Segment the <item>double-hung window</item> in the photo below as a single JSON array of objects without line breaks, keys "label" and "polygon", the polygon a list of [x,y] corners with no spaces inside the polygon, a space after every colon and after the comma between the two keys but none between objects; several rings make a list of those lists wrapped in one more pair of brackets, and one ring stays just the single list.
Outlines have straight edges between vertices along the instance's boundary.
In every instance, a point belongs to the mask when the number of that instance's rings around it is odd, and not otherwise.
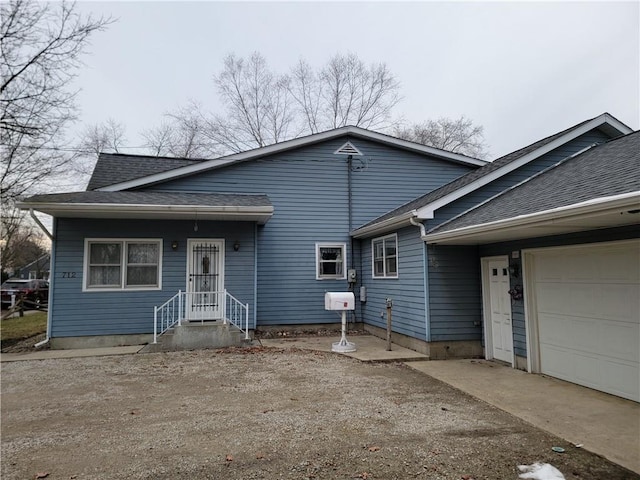
[{"label": "double-hung window", "polygon": [[395,234],[372,240],[372,264],[373,278],[398,278],[397,234]]},{"label": "double-hung window", "polygon": [[133,289],[144,290],[161,288],[161,261],[162,241],[157,239],[87,239],[85,243],[85,290],[104,290]]},{"label": "double-hung window", "polygon": [[346,244],[317,243],[316,246],[316,279],[346,279],[345,263],[346,251]]}]

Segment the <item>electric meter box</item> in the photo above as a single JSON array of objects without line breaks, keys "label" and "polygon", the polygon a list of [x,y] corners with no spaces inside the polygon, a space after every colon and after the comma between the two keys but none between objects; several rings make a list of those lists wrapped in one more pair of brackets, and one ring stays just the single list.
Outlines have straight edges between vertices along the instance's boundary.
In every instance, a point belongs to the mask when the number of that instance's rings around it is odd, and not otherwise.
[{"label": "electric meter box", "polygon": [[325,292],[325,310],[339,311],[350,310],[355,310],[355,297],[353,292]]}]

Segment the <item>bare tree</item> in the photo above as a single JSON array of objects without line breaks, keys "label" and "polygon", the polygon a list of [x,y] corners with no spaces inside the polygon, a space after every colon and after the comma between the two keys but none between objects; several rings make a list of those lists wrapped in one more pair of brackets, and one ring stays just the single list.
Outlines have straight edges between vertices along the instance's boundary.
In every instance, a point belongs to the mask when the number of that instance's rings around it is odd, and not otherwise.
[{"label": "bare tree", "polygon": [[325,127],[336,128],[348,125],[354,125],[370,129],[384,129],[392,126],[392,110],[400,100],[399,91],[400,85],[386,65],[382,63],[368,66],[354,54],[342,55],[338,54],[332,58],[320,71],[316,88],[320,89],[320,97],[322,102],[319,111],[323,116],[321,124]]},{"label": "bare tree", "polygon": [[84,17],[75,12],[73,3],[38,3],[28,0],[10,0],[0,4],[0,156],[0,200],[4,206],[45,180],[51,180],[65,168],[73,158],[66,149],[63,139],[65,127],[76,118],[75,93],[67,88],[80,64],[80,58],[91,34],[106,27],[111,19]]},{"label": "bare tree", "polygon": [[45,246],[45,241],[42,233],[27,216],[26,212],[20,211],[16,207],[12,206],[2,211],[4,212],[0,221],[0,229],[2,241],[0,244],[0,260],[1,270],[3,274],[8,271],[13,270],[39,258],[46,252]]},{"label": "bare tree", "polygon": [[152,155],[159,156],[170,156],[184,158],[214,158],[225,152],[223,151],[212,136],[210,120],[206,117],[198,103],[192,102],[187,107],[180,108],[177,112],[165,114],[165,119],[157,127],[146,130],[142,134],[146,141],[146,146]]},{"label": "bare tree", "polygon": [[96,156],[100,153],[104,152],[113,153],[119,153],[126,143],[126,134],[124,125],[111,118],[104,122],[97,124],[87,125],[80,135],[80,140],[77,148],[81,153],[89,155]]},{"label": "bare tree", "polygon": [[225,58],[222,72],[213,78],[226,109],[225,115],[215,115],[208,120],[208,134],[212,140],[231,152],[237,152],[278,142],[297,136],[289,131],[295,119],[285,76],[278,75],[272,72],[263,56],[256,52],[246,60],[231,54]]},{"label": "bare tree", "polygon": [[87,183],[100,153],[104,152],[115,153],[120,153],[126,142],[126,135],[125,128],[123,124],[113,119],[109,119],[104,122],[86,126],[79,136],[78,142],[75,148],[75,154],[67,170],[69,178],[68,183],[77,188],[78,184]]},{"label": "bare tree", "polygon": [[485,158],[488,154],[482,126],[477,126],[468,118],[462,116],[457,119],[453,119],[442,117],[436,120],[429,120],[425,122],[413,124],[406,127],[395,128],[394,135],[403,139],[445,150],[466,155],[477,158]]},{"label": "bare tree", "polygon": [[[226,57],[221,72],[213,77],[226,111],[221,115],[210,115],[192,107],[172,115],[175,131],[177,122],[186,129],[192,126],[187,120],[198,117],[201,121],[196,127],[203,128],[201,134],[221,153],[238,152],[279,142],[300,136],[346,125],[355,125],[367,128],[385,128],[392,125],[392,111],[399,100],[399,83],[384,64],[367,66],[354,54],[334,56],[326,65],[316,71],[303,59],[286,75],[278,74],[271,69],[262,55],[255,53],[245,60],[232,54]],[[171,136],[165,127],[146,136],[152,145],[167,141]]]},{"label": "bare tree", "polygon": [[307,131],[311,133],[315,133],[322,130],[321,120],[322,87],[321,82],[316,73],[308,63],[302,58],[292,70],[287,83],[289,92],[296,103],[304,123]]}]

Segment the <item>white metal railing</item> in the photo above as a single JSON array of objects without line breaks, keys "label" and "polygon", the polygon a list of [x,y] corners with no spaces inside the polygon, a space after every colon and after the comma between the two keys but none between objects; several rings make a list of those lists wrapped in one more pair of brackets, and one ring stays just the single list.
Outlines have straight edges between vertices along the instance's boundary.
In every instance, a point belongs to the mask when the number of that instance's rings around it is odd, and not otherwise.
[{"label": "white metal railing", "polygon": [[249,340],[249,304],[243,304],[226,290],[216,292],[179,292],[161,306],[154,307],[154,344],[157,343],[158,336],[165,332],[176,324],[180,325],[183,320],[191,322],[218,321],[222,320],[223,324],[231,323],[245,334],[245,339]]},{"label": "white metal railing", "polygon": [[183,299],[183,292],[179,290],[179,292],[163,304],[160,306],[154,306],[154,339],[153,343],[157,344],[157,337],[172,327],[177,323],[179,324],[183,316],[183,307],[182,303]]}]

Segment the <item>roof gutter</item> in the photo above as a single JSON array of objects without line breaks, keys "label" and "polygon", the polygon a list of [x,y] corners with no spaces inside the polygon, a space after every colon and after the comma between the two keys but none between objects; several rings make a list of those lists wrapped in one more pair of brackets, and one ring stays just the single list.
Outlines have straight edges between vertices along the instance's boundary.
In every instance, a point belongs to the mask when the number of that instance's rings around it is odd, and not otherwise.
[{"label": "roof gutter", "polygon": [[610,210],[614,211],[631,206],[636,206],[640,200],[640,190],[623,194],[584,201],[579,203],[547,210],[465,227],[442,232],[438,232],[422,235],[422,239],[429,244],[434,244],[440,241],[460,239],[491,232],[498,230],[502,230],[553,222],[557,220],[566,220],[575,217],[592,214],[603,214]]},{"label": "roof gutter", "polygon": [[[211,216],[266,217],[259,221],[265,221],[274,214],[274,206],[228,206],[186,205],[159,205],[137,204],[107,204],[85,203],[22,203],[17,204],[19,208],[39,211],[54,216],[63,216],[71,214],[79,214],[87,216],[94,215],[109,215],[115,218],[120,216],[148,218],[154,215],[169,215],[173,217],[189,217],[196,213],[204,218]],[[43,228],[40,222],[36,219],[39,225]]]},{"label": "roof gutter", "polygon": [[383,233],[409,224],[411,218],[415,217],[415,210],[412,210],[401,215],[370,225],[359,228],[351,232],[351,236],[354,238],[362,238],[380,233]]}]

